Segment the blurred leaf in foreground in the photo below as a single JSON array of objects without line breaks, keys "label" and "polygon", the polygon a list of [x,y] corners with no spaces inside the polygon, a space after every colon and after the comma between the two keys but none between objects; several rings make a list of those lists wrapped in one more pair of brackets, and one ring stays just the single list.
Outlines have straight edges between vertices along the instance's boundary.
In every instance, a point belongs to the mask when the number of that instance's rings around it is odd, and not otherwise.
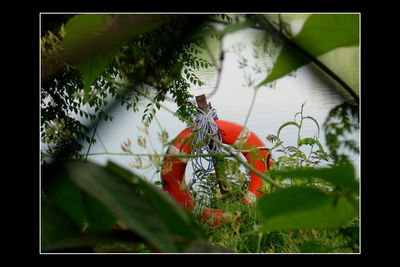
[{"label": "blurred leaf in foreground", "polygon": [[[346,46],[355,46],[359,45],[359,14],[312,14],[305,23],[301,31],[292,41],[311,55],[316,58],[321,55],[335,48]],[[271,72],[268,76],[259,86],[273,81],[289,73],[310,62],[310,58],[307,57],[288,44],[285,44],[280,54],[277,59]]]},{"label": "blurred leaf in foreground", "polygon": [[[95,224],[91,232],[107,231],[113,223],[115,218],[123,222],[126,227],[141,238],[162,252],[180,252],[193,242],[204,239],[201,232],[188,213],[176,203],[167,195],[146,182],[131,172],[112,163],[108,163],[107,168],[93,163],[76,161],[70,161],[63,164],[63,168],[58,168],[57,175],[48,180],[44,184],[45,191],[51,193],[46,197],[51,200],[56,199],[56,206],[60,206],[68,218],[76,216],[79,220],[70,227],[80,230],[82,218],[87,218]],[[87,212],[77,216],[74,205],[66,205],[70,198],[68,194],[62,194],[63,191],[74,192],[80,190],[82,195],[81,200],[78,211],[85,207]],[[59,238],[48,238],[47,247],[60,247],[60,240],[70,238],[71,244],[83,239],[71,232],[71,236],[65,235]],[[42,232],[53,235],[51,230],[58,225],[48,221],[53,213],[45,212],[42,216],[42,221],[49,223],[42,224]],[[61,192],[60,197],[54,197],[56,192]],[[70,190],[74,184],[79,190]],[[61,178],[70,180],[58,182]],[[64,189],[65,185],[68,190]]]},{"label": "blurred leaf in foreground", "polygon": [[327,168],[299,168],[294,170],[286,171],[273,171],[274,175],[284,178],[301,178],[320,179],[328,183],[337,189],[344,190],[348,190],[352,193],[358,194],[359,190],[359,182],[355,178],[355,172],[354,167],[350,164],[343,164],[341,165],[335,166]]},{"label": "blurred leaf in foreground", "polygon": [[83,14],[72,17],[66,24],[64,42],[65,52],[71,64],[75,66],[81,73],[84,84],[84,88],[86,95],[90,90],[90,86],[105,69],[122,45],[122,41],[128,41],[142,33],[156,28],[161,25],[166,16],[154,15],[117,15],[113,16],[106,14]]},{"label": "blurred leaf in foreground", "polygon": [[309,228],[322,228],[339,227],[349,222],[358,216],[358,204],[354,200],[343,196],[331,195],[325,193],[316,188],[304,187],[297,187],[293,186],[288,188],[279,190],[270,194],[263,196],[259,201],[259,209],[262,215],[267,218],[266,222],[261,228],[262,231],[274,231],[289,230]]}]

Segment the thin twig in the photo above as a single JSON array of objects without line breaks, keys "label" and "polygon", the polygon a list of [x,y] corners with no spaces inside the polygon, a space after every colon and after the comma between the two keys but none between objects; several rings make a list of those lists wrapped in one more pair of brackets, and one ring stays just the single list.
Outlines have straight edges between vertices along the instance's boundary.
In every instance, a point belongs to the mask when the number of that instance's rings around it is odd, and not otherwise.
[{"label": "thin twig", "polygon": [[[156,153],[152,154],[148,153],[139,153],[119,152],[93,152],[95,153],[90,153],[87,155],[92,156],[108,155],[117,156],[129,156],[148,157],[152,157],[160,155]],[[215,153],[213,154],[169,154],[168,157],[175,158],[186,158],[205,157],[232,157],[232,155],[228,153],[224,153],[220,154]],[[76,154],[79,155],[85,155],[83,154]]]},{"label": "thin twig", "polygon": [[255,88],[251,104],[250,105],[248,113],[247,113],[243,127],[246,127],[247,124],[249,119],[250,115],[255,103],[256,97],[258,90],[259,89]]},{"label": "thin twig", "polygon": [[105,152],[108,152],[103,142],[102,143],[102,138],[101,140],[100,136],[96,131],[96,136],[97,136]]},{"label": "thin twig", "polygon": [[[85,154],[74,154],[77,155],[83,155],[96,156],[103,155],[124,156],[134,156],[153,157],[158,155],[160,154],[154,153],[155,154],[145,153],[140,153],[118,152],[111,152],[105,151],[103,152],[97,152]],[[229,153],[210,153],[206,154],[173,154],[175,155],[171,154],[167,155],[170,157],[185,158],[193,158],[197,156],[202,157],[215,157],[219,156],[224,157],[231,157],[233,156]],[[226,150],[230,149],[233,153],[249,153],[253,150],[240,149],[232,148],[230,146],[223,144],[223,146]],[[263,150],[269,150],[269,148],[265,147],[257,147],[254,149]]]},{"label": "thin twig", "polygon": [[87,160],[88,155],[91,148],[91,146],[93,142],[94,135],[96,134],[97,128],[97,122],[96,125],[94,128],[93,134],[91,139],[93,139],[89,142],[89,146],[85,157],[85,160]]}]

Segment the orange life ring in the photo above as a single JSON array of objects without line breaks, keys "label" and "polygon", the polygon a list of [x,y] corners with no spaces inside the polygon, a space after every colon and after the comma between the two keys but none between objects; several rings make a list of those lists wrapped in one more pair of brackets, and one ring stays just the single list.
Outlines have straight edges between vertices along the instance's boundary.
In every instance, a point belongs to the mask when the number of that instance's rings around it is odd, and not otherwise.
[{"label": "orange life ring", "polygon": [[[173,144],[171,144],[164,158],[164,163],[161,170],[162,186],[163,190],[169,192],[170,195],[185,208],[192,211],[197,207],[197,203],[192,197],[186,185],[184,178],[187,163],[190,159],[187,157],[173,157],[170,155],[185,154],[191,154],[191,138],[193,132],[187,128],[178,135]],[[222,137],[222,142],[231,145],[235,148],[246,150],[256,147],[263,147],[264,143],[252,132],[248,128],[236,123],[224,120],[215,120],[220,130]],[[267,150],[259,150],[258,153],[264,160],[262,160],[256,155],[246,152],[242,152],[249,164],[262,173],[273,164],[271,158]],[[251,179],[248,191],[241,201],[251,203],[255,201],[257,197],[262,196],[262,192],[256,190],[262,188],[261,178],[253,172],[251,172]],[[200,214],[201,218],[205,220],[214,216],[214,224],[217,225],[224,220],[223,216],[223,211],[206,207],[202,207]]]}]

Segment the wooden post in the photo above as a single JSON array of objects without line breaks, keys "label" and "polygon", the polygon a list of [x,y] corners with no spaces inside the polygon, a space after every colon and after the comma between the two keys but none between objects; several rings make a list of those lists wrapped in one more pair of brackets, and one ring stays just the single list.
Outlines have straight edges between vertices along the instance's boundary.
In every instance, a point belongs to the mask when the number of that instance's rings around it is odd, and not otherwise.
[{"label": "wooden post", "polygon": [[196,97],[196,101],[199,109],[200,109],[206,113],[207,114],[209,106],[209,104],[207,104],[207,100],[205,94],[197,96]]}]

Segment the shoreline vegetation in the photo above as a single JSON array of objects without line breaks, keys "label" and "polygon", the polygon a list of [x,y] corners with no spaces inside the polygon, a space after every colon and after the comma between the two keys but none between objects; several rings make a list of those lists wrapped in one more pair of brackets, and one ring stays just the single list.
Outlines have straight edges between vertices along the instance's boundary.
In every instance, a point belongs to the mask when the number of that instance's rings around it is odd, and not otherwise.
[{"label": "shoreline vegetation", "polygon": [[[360,180],[355,171],[351,157],[360,153],[359,143],[350,136],[359,130],[359,81],[351,78],[359,74],[359,66],[353,65],[343,76],[330,66],[332,56],[355,54],[354,50],[335,50],[349,47],[359,50],[359,14],[224,14],[189,16],[172,14],[167,16],[124,14],[77,14],[53,20],[56,26],[47,21],[43,27],[51,30],[41,34],[41,141],[47,145],[41,152],[40,207],[40,253],[48,254],[57,253],[269,253],[275,254],[330,253],[360,254]],[[321,71],[345,87],[354,99],[331,108],[328,118],[321,124],[310,114],[303,113],[304,102],[290,121],[282,121],[275,134],[265,133],[266,147],[273,158],[274,163],[268,171],[261,173],[239,156],[239,152],[204,132],[205,139],[223,147],[226,154],[212,155],[223,160],[223,172],[198,174],[198,181],[190,190],[192,197],[201,205],[224,211],[224,223],[216,226],[199,218],[196,213],[187,211],[162,190],[162,180],[150,182],[134,170],[152,168],[161,173],[165,153],[157,153],[149,136],[148,127],[155,120],[160,127],[158,138],[164,149],[174,141],[157,120],[157,110],[164,109],[196,131],[203,131],[191,120],[197,109],[188,90],[192,87],[205,85],[195,74],[201,69],[216,69],[217,81],[211,94],[217,93],[224,60],[222,41],[226,35],[250,27],[256,27],[265,32],[265,47],[276,59],[267,70],[259,70],[262,75],[261,83],[249,76],[247,88],[254,94],[244,123],[245,127],[261,86],[272,86],[280,78],[311,62],[318,62]],[[105,152],[90,152],[100,122],[113,119],[108,113],[117,104],[141,116],[143,125],[137,127],[142,134],[135,142],[128,139],[121,144],[121,152]],[[251,171],[259,175],[263,182],[262,195],[251,205],[239,201],[247,191]],[[87,157],[101,154],[130,156],[136,160],[128,169],[110,160],[103,166],[90,161]],[[289,128],[297,130],[294,144],[283,143],[280,135]],[[304,23],[298,34],[291,36],[289,19],[304,19]],[[303,137],[302,131],[305,122],[315,125],[315,135]],[[204,40],[210,37],[218,39],[219,49],[212,53]],[[170,110],[162,103],[168,100],[177,104],[177,110]],[[138,104],[147,101],[143,114],[139,114]],[[207,19],[218,20],[223,27],[215,27]],[[149,153],[134,153],[136,147],[146,149]],[[85,118],[91,123],[84,125],[75,117]],[[201,155],[176,155],[187,158],[209,156]],[[326,148],[320,144],[322,132],[326,141]],[[257,153],[258,148],[253,148],[243,153]],[[243,68],[248,67],[243,56]]]}]

